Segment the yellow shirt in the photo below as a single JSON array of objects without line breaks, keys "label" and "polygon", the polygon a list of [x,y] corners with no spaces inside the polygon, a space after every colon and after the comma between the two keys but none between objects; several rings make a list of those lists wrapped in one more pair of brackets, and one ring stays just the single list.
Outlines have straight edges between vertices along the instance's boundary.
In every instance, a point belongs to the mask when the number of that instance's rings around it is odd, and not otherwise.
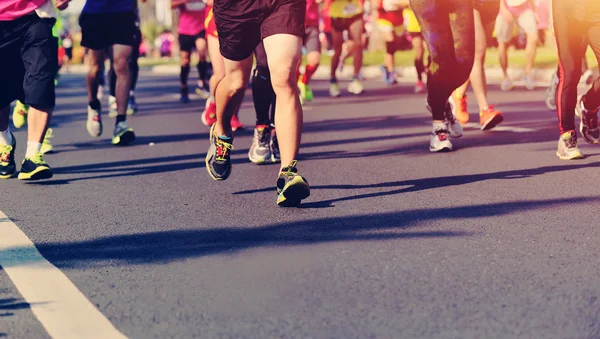
[{"label": "yellow shirt", "polygon": [[330,16],[332,19],[341,18],[350,18],[354,17],[363,13],[363,7],[359,0],[333,0],[330,7]]},{"label": "yellow shirt", "polygon": [[410,8],[406,8],[405,10],[404,8],[403,14],[405,22],[406,30],[410,33],[420,33],[421,31],[418,21],[414,13]]}]

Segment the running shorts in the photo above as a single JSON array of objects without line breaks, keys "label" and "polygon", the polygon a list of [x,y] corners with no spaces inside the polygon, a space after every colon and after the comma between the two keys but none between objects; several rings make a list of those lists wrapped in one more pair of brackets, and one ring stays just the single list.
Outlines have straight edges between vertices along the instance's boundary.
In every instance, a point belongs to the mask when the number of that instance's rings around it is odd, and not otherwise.
[{"label": "running shorts", "polygon": [[206,14],[205,22],[205,26],[206,36],[209,36],[218,37],[218,35],[214,19],[214,16],[212,7],[208,7]]},{"label": "running shorts", "polygon": [[220,49],[222,56],[230,60],[237,61],[244,60],[251,56],[258,45],[264,38],[277,34],[290,34],[303,38],[305,34],[305,20],[306,0],[220,0],[214,2],[213,12],[217,30],[219,34]]},{"label": "running shorts", "polygon": [[135,12],[119,12],[115,13],[82,13],[79,19],[79,24],[81,28],[82,38],[81,45],[92,50],[101,50],[116,45],[125,45],[137,48],[136,43],[136,36],[138,29],[136,25],[136,16]]},{"label": "running shorts", "polygon": [[[528,9],[514,19],[517,23],[519,27],[521,27],[526,34],[535,34],[537,37],[537,23],[535,14],[532,9]],[[495,29],[498,42],[501,43],[507,43],[512,39],[513,35],[513,22],[509,23],[499,14],[496,19]]]},{"label": "running shorts", "polygon": [[347,18],[331,18],[331,25],[333,30],[337,32],[341,32],[349,30],[350,26],[355,22],[362,19],[364,15],[360,14],[358,14],[353,17]]},{"label": "running shorts", "polygon": [[421,30],[417,19],[413,11],[409,8],[408,8],[403,11],[403,15],[406,28],[407,31],[412,34],[413,33],[421,33]]},{"label": "running shorts", "polygon": [[377,24],[380,30],[384,32],[393,32],[400,36],[404,30],[404,22],[403,11],[402,9],[394,11],[386,11],[381,8],[378,11],[378,15]]},{"label": "running shorts", "polygon": [[320,32],[318,26],[307,26],[305,30],[304,45],[308,53],[313,52],[321,52]]},{"label": "running shorts", "polygon": [[484,27],[490,24],[494,23],[498,15],[500,6],[500,0],[474,0],[474,9],[478,11],[479,13]]},{"label": "running shorts", "polygon": [[206,32],[207,31],[203,30],[201,32],[195,35],[191,35],[179,34],[179,38],[178,39],[179,43],[180,51],[184,51],[189,53],[194,49],[196,45],[196,41],[199,39],[205,39],[206,37]]},{"label": "running shorts", "polygon": [[51,108],[55,106],[55,87],[54,82],[55,76],[58,71],[58,40],[51,34],[55,19],[42,19],[34,12],[11,21],[0,21],[0,74],[2,74],[2,81],[0,81],[0,109],[7,107],[15,100],[19,100],[25,104],[43,108]]}]

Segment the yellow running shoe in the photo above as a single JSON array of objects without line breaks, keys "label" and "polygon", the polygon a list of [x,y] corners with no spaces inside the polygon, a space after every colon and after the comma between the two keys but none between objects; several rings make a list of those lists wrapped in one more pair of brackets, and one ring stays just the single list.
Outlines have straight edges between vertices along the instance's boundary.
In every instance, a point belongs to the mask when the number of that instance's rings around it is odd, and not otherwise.
[{"label": "yellow running shoe", "polygon": [[278,195],[277,200],[277,205],[284,207],[295,207],[299,206],[302,200],[310,196],[310,188],[306,179],[297,174],[297,162],[295,159],[286,167],[281,170],[277,182],[277,191]]},{"label": "yellow running shoe", "polygon": [[44,160],[42,153],[38,153],[31,157],[26,157],[23,161],[20,172],[18,176],[18,180],[36,180],[47,179],[51,178],[53,174],[51,169]]},{"label": "yellow running shoe", "polygon": [[16,101],[16,104],[13,111],[13,123],[15,127],[15,128],[19,128],[23,127],[26,123],[27,121],[27,117],[29,106],[24,104],[19,101]]},{"label": "yellow running shoe", "polygon": [[48,128],[41,146],[40,152],[41,154],[45,154],[52,153],[53,151],[53,146],[50,139],[53,138],[53,132],[52,128]]}]

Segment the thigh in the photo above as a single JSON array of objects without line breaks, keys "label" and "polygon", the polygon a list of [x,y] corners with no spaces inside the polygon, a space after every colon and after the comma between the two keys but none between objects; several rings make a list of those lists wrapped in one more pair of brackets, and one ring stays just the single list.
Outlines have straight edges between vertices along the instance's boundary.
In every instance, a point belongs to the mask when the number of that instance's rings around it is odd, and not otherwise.
[{"label": "thigh", "polygon": [[289,72],[290,75],[295,76],[296,66],[301,58],[302,40],[299,36],[288,34],[278,34],[267,37],[263,41],[268,63],[272,75],[272,79],[278,76]]},{"label": "thigh", "polygon": [[362,40],[361,40],[364,28],[364,22],[362,18],[362,14],[351,19],[350,22],[348,30],[349,35],[349,39],[355,42],[356,43],[362,43]]},{"label": "thigh", "polygon": [[264,10],[259,1],[249,0],[221,0],[214,2],[213,13],[218,34],[220,46],[220,53],[226,59],[233,61],[241,61],[245,60],[251,56],[254,50],[261,40],[261,24],[264,14]]},{"label": "thigh", "polygon": [[225,68],[223,58],[220,53],[219,39],[215,36],[209,35],[207,38],[208,50],[210,59],[213,69],[213,75],[219,77],[223,77],[225,74]]},{"label": "thigh", "polygon": [[278,34],[285,34],[292,35],[303,38],[305,34],[305,26],[306,0],[269,0],[270,5],[266,12],[268,13],[265,17],[261,27],[261,38],[264,39],[270,36]]},{"label": "thigh", "polygon": [[598,23],[592,24],[588,30],[588,39],[589,45],[593,52],[598,62],[599,65],[600,63],[600,22],[596,22]]},{"label": "thigh", "polygon": [[449,21],[452,33],[456,58],[459,62],[463,61],[472,62],[475,50],[474,13],[472,2],[468,1],[457,0],[455,5],[452,10]]},{"label": "thigh", "polygon": [[513,29],[513,22],[508,22],[500,15],[496,16],[495,26],[496,36],[498,43],[508,43],[512,39]]},{"label": "thigh", "polygon": [[523,30],[527,35],[538,36],[537,27],[537,20],[535,14],[532,10],[527,10],[520,15],[517,19],[518,24]]},{"label": "thigh", "polygon": [[442,58],[454,58],[454,44],[448,10],[438,1],[429,2],[424,0],[411,0],[411,6],[421,28],[421,33],[428,46],[431,57],[437,63]]}]

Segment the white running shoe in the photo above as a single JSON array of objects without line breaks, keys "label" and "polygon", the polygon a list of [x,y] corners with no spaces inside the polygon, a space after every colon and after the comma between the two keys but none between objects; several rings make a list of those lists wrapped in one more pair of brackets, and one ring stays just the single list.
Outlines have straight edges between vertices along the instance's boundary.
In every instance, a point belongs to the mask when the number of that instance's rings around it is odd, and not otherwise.
[{"label": "white running shoe", "polygon": [[451,137],[458,138],[462,137],[463,133],[463,128],[461,124],[457,121],[450,102],[450,98],[446,105],[444,114],[446,125]]},{"label": "white running shoe", "polygon": [[364,90],[364,88],[360,80],[359,80],[355,78],[349,83],[348,88],[348,92],[350,92],[352,94],[357,95],[361,94]]},{"label": "white running shoe", "polygon": [[441,126],[435,126],[434,124],[434,129],[431,136],[430,141],[430,152],[448,152],[452,151],[452,145],[448,137],[448,130]]},{"label": "white running shoe", "polygon": [[500,87],[502,91],[509,91],[513,89],[514,87],[514,86],[511,80],[507,77],[502,80],[501,85]]},{"label": "white running shoe", "polygon": [[525,87],[529,90],[534,90],[536,86],[534,77],[532,74],[525,76]]},{"label": "white running shoe", "polygon": [[108,116],[112,118],[116,117],[118,115],[117,106],[116,97],[110,95],[108,99],[109,107],[109,109]]},{"label": "white running shoe", "polygon": [[86,125],[87,130],[91,137],[99,137],[102,133],[103,127],[101,119],[101,109],[95,110],[88,106],[88,117]]},{"label": "white running shoe", "polygon": [[337,83],[338,82],[331,82],[330,85],[329,89],[329,93],[331,97],[339,97],[341,94],[341,92]]}]

